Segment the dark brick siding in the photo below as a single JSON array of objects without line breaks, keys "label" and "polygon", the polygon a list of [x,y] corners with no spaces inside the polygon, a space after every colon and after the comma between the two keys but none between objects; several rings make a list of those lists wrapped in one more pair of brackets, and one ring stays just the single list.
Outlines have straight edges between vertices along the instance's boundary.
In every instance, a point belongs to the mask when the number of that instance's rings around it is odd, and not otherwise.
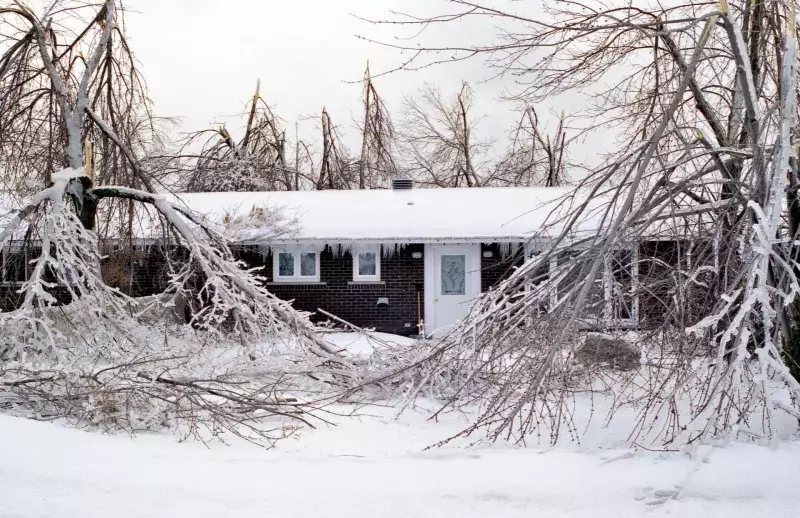
[{"label": "dark brick siding", "polygon": [[[41,247],[29,246],[15,252],[0,251],[0,265],[2,265],[2,276],[0,276],[0,287],[0,311],[12,311],[18,307],[24,299],[24,294],[18,293],[23,283],[30,275],[34,267],[30,264],[30,260],[40,255]],[[68,304],[71,300],[71,296],[66,288],[58,286],[49,286],[45,290],[56,299],[59,304]],[[45,270],[44,282],[55,284],[56,279],[52,271]]]},{"label": "dark brick siding", "polygon": [[[263,256],[257,249],[238,250],[238,256],[251,267],[258,268],[256,273],[267,279],[269,291],[285,300],[292,300],[295,308],[313,313],[316,320],[323,321],[328,318],[315,312],[322,309],[344,320],[361,327],[374,328],[378,331],[399,334],[418,334],[418,322],[424,314],[424,246],[417,244],[398,248],[396,253],[381,258],[381,283],[353,283],[353,258],[349,252],[341,252],[328,247],[320,254],[320,284],[273,283],[272,255]],[[388,298],[388,307],[377,307],[378,298]],[[421,252],[423,257],[416,259],[412,257],[412,252]]]},{"label": "dark brick siding", "polygon": [[[264,256],[256,247],[236,249],[237,256],[265,280],[270,291],[285,300],[291,300],[297,309],[313,313],[313,318],[321,322],[328,318],[316,312],[319,308],[359,326],[397,334],[417,334],[419,321],[424,315],[424,247],[421,243],[398,248],[395,253],[381,257],[381,283],[353,283],[353,261],[351,253],[328,247],[320,255],[320,284],[272,283],[272,254]],[[666,242],[647,242],[639,246],[639,278],[642,284],[639,294],[639,316],[642,327],[655,327],[671,319],[678,325],[691,324],[691,316],[703,314],[713,302],[710,298],[713,290],[693,290],[682,306],[682,314],[669,313],[674,307],[675,281],[672,268],[680,261],[685,261],[686,243]],[[162,247],[156,245],[136,251],[132,264],[127,254],[116,257],[112,250],[103,261],[103,274],[106,282],[135,297],[160,293],[166,287],[169,266]],[[524,259],[523,248],[518,246],[511,253],[500,244],[481,244],[481,291],[486,292],[509,274],[512,269],[521,265]],[[20,302],[19,285],[0,285],[0,311],[12,311]],[[692,260],[709,264],[709,246],[695,244]],[[69,302],[69,296],[63,288],[56,288],[51,291],[63,303]],[[185,259],[185,253],[171,251],[172,261]],[[19,282],[26,278],[24,270],[13,273]],[[388,298],[388,307],[378,307],[378,298]],[[714,276],[709,274],[709,279],[703,279],[709,286],[714,284]],[[423,254],[419,259],[412,258],[414,251]],[[491,257],[484,257],[484,252],[492,252]]]},{"label": "dark brick siding", "polygon": [[161,293],[166,287],[169,264],[165,256],[162,246],[154,245],[135,249],[132,257],[128,250],[111,251],[107,252],[102,262],[102,270],[104,281],[109,285],[133,297],[141,297]]},{"label": "dark brick siding", "polygon": [[[106,283],[133,297],[140,297],[160,293],[166,288],[168,264],[160,246],[150,246],[145,248],[136,248],[132,262],[129,252],[112,250],[106,252],[101,262],[103,278]],[[21,260],[25,255],[13,252],[11,260],[2,261],[2,252],[0,252],[0,264],[4,264],[4,283],[0,283],[0,311],[11,311],[18,307],[22,300],[22,295],[17,293],[23,283],[28,277],[33,267],[28,262],[39,255],[39,248],[33,247],[27,251],[27,259]],[[48,288],[48,292],[55,296],[60,304],[68,304],[72,298],[66,288],[57,286]],[[174,254],[173,260],[179,260],[186,255],[180,252]],[[54,275],[48,275],[44,278],[50,282],[55,282]],[[132,265],[134,275],[130,274]]]},{"label": "dark brick siding", "polygon": [[[320,284],[286,284],[273,283],[272,254],[264,258],[258,250],[239,251],[239,256],[251,267],[258,268],[257,273],[267,279],[269,290],[281,298],[292,301],[295,308],[313,313],[319,308],[361,327],[372,327],[379,331],[400,334],[416,334],[418,330],[417,324],[424,316],[424,245],[416,244],[400,248],[396,254],[381,258],[381,284],[352,284],[353,260],[349,252],[337,253],[330,247],[325,249],[320,256]],[[511,268],[521,265],[524,259],[523,248],[518,246],[511,254],[503,253],[499,244],[483,244],[481,248],[481,287],[483,293],[507,276]],[[385,308],[378,308],[377,299],[388,296],[389,306]],[[415,260],[412,256],[412,252],[421,252],[423,257]],[[492,251],[492,258],[483,257],[483,252]],[[316,320],[326,320],[325,316],[315,315]]]},{"label": "dark brick siding", "polygon": [[[481,292],[486,292],[492,287],[496,285],[510,274],[513,268],[521,266],[524,261],[524,248],[521,246],[514,246],[513,250],[509,251],[507,245],[493,244],[481,244]],[[492,257],[484,257],[485,252],[492,252]]]}]

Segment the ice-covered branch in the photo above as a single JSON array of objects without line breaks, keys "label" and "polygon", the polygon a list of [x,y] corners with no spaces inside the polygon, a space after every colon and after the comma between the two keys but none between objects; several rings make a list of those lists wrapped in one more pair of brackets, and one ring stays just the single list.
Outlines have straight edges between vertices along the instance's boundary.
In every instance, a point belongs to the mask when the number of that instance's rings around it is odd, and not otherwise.
[{"label": "ice-covered branch", "polygon": [[[35,230],[37,251],[29,277],[18,291],[23,299],[18,309],[0,314],[0,388],[5,402],[21,414],[50,415],[115,429],[205,427],[214,434],[221,430],[267,444],[278,438],[264,420],[276,416],[309,425],[320,417],[314,412],[345,388],[355,386],[364,374],[359,366],[325,341],[306,315],[268,292],[257,278],[235,259],[226,238],[189,210],[159,195],[125,187],[106,186],[93,189],[83,170],[68,169],[53,175],[53,186],[40,192],[3,232],[2,239],[12,235],[23,219]],[[153,206],[168,230],[177,238],[164,251],[173,266],[165,292],[149,300],[146,307],[105,284],[101,275],[99,246],[95,232],[86,228],[68,202],[75,182],[85,188],[79,195],[95,203],[110,199],[125,199]],[[324,387],[331,396],[301,403],[281,399],[283,393],[304,387],[319,391]],[[187,325],[169,316],[179,306],[190,306]],[[107,406],[96,404],[99,398],[107,402]]]},{"label": "ice-covered branch", "polygon": [[[580,6],[559,2],[545,10],[551,20],[529,27],[499,7],[494,15],[512,27],[501,42],[483,47],[450,48],[462,60],[471,52],[489,56],[491,66],[524,82],[519,99],[539,103],[555,92],[570,90],[590,95],[599,105],[584,116],[594,124],[625,125],[623,144],[590,169],[576,190],[555,204],[546,223],[530,239],[527,259],[516,256],[514,273],[476,300],[467,317],[411,363],[380,377],[382,384],[394,376],[410,401],[422,394],[443,398],[442,411],[480,405],[481,415],[462,435],[480,432],[493,440],[577,434],[571,414],[573,400],[598,391],[615,398],[608,419],[623,409],[635,409],[637,421],[630,440],[685,444],[707,437],[772,437],[776,409],[800,402],[800,386],[785,362],[797,361],[799,280],[797,222],[787,224],[787,211],[796,211],[797,42],[794,2],[775,2],[770,16],[758,1],[731,10],[723,0],[709,14],[701,14],[697,3],[679,3],[657,12],[615,1],[587,14]],[[613,371],[615,358],[591,349],[587,327],[616,336],[601,338],[605,347],[629,358],[630,372],[621,375]],[[766,31],[787,36],[771,40],[758,37]]]}]

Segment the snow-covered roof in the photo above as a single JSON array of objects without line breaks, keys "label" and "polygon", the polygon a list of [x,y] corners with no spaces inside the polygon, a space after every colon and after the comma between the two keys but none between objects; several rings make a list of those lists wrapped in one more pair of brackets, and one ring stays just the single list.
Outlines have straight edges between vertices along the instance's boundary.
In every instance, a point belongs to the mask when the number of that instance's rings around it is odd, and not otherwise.
[{"label": "snow-covered roof", "polygon": [[[255,207],[280,207],[287,218],[297,218],[299,229],[293,236],[269,240],[275,242],[315,241],[334,242],[367,241],[386,242],[486,241],[509,242],[526,240],[539,231],[558,200],[567,193],[569,188],[458,188],[391,190],[334,190],[285,192],[203,193],[177,194],[178,200],[210,220],[220,223],[225,217],[245,215]],[[242,241],[258,242],[258,237]]]},{"label": "snow-covered roof", "polygon": [[[288,243],[341,244],[360,242],[384,243],[465,242],[523,242],[533,238],[545,241],[557,235],[563,227],[564,217],[577,207],[587,194],[566,188],[522,187],[491,188],[451,188],[396,190],[336,190],[281,192],[236,192],[167,194],[166,198],[199,213],[206,221],[234,242],[249,244],[284,244]],[[586,209],[567,238],[574,240],[593,235],[604,220],[602,215],[609,196],[592,196]],[[704,223],[697,216],[659,220],[648,226],[646,233],[656,240],[682,234],[682,223],[695,225]],[[25,201],[16,195],[0,191],[0,231]],[[137,236],[146,240],[162,236],[162,229],[153,217],[142,217],[137,227]],[[276,236],[275,229],[291,227],[293,231]]]}]

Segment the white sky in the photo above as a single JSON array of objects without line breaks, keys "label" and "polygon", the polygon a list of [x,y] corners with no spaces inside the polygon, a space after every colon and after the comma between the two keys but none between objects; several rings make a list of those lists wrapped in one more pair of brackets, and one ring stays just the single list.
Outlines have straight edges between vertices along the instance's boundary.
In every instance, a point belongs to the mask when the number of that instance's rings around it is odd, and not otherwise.
[{"label": "white sky", "polygon": [[[357,39],[356,34],[386,41],[417,32],[385,25],[373,26],[352,15],[375,19],[392,18],[391,10],[417,14],[441,14],[452,8],[443,0],[192,0],[127,0],[129,37],[141,63],[159,115],[180,117],[182,132],[206,128],[212,122],[227,121],[233,131],[245,123],[241,115],[260,77],[262,95],[284,121],[292,138],[295,120],[300,120],[300,138],[318,142],[317,122],[304,117],[318,115],[325,105],[349,147],[356,149],[360,143],[353,121],[360,118],[361,85],[345,83],[361,78],[368,58],[374,73],[392,68],[405,59],[401,52]],[[475,116],[483,116],[478,133],[482,137],[502,141],[519,116],[510,111],[511,106],[498,100],[504,87],[513,88],[513,82],[488,81],[492,73],[477,59],[464,63],[430,68],[419,72],[398,72],[374,81],[396,118],[403,94],[410,94],[425,81],[435,82],[448,94],[459,90],[462,79],[470,82],[475,92]],[[439,26],[425,34],[426,42],[453,43],[467,37],[470,42],[494,40],[496,20],[469,20]],[[540,1],[496,0],[529,15],[542,11]],[[536,106],[540,114],[577,110],[574,97],[570,103],[554,101],[552,106]],[[572,155],[585,155],[586,149]]]},{"label": "white sky", "polygon": [[[292,0],[280,2],[265,0],[128,0],[128,27],[132,45],[141,63],[159,115],[181,117],[183,131],[205,128],[210,123],[242,112],[259,78],[262,82],[262,95],[291,128],[298,118],[318,114],[324,105],[345,134],[348,144],[354,147],[359,143],[352,121],[360,116],[360,85],[344,82],[361,79],[367,58],[374,73],[396,65],[403,57],[399,52],[359,40],[356,33],[389,40],[401,32],[387,26],[374,27],[354,17],[351,13],[366,17],[388,18],[391,10],[419,13],[440,13],[448,7],[443,0]],[[436,68],[414,73],[397,73],[376,80],[376,86],[393,111],[398,110],[403,93],[410,93],[424,81],[435,81],[446,92],[458,91],[462,78],[471,82],[476,92],[476,115],[485,115],[481,133],[488,135],[509,129],[513,118],[505,105],[498,105],[499,84],[475,84],[490,76],[479,60],[466,64]],[[453,34],[475,26],[463,22],[438,31],[444,42]],[[301,121],[301,136],[312,134],[316,122]],[[489,38],[495,30],[484,26],[484,35]],[[229,120],[232,129],[240,118]]]}]

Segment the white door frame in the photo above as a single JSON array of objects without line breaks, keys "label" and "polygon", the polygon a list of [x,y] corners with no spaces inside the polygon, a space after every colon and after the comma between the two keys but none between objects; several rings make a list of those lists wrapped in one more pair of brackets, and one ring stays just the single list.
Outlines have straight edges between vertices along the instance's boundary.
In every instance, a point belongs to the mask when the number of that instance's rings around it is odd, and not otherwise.
[{"label": "white door frame", "polygon": [[435,324],[435,298],[436,288],[435,284],[437,263],[436,264],[437,250],[449,250],[455,252],[466,252],[466,274],[469,280],[468,284],[469,294],[475,300],[481,293],[481,243],[447,243],[445,244],[425,244],[424,255],[424,330],[425,336],[430,336],[436,331]]}]

